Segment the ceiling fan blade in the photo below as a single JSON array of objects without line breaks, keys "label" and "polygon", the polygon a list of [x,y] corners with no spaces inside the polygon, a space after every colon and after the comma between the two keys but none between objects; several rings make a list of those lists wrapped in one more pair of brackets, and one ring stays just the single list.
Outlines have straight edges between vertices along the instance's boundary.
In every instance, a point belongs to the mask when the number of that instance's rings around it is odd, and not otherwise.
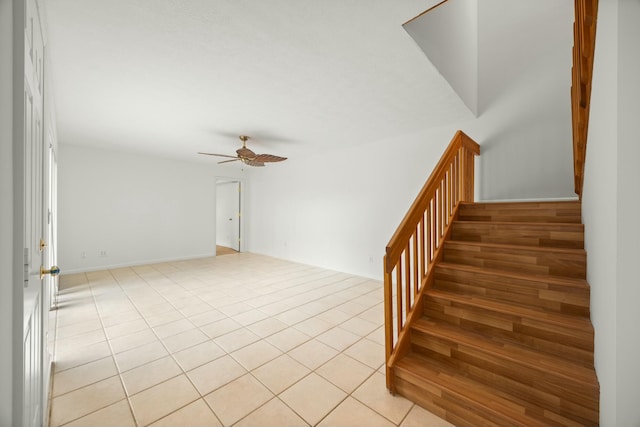
[{"label": "ceiling fan blade", "polygon": [[249,160],[245,162],[247,165],[257,167],[263,167],[266,165],[262,162],[261,162],[253,160]]},{"label": "ceiling fan blade", "polygon": [[286,157],[282,157],[269,154],[259,154],[252,160],[259,162],[278,162],[283,161],[288,159]]},{"label": "ceiling fan blade", "polygon": [[235,158],[231,160],[227,160],[218,162],[218,164],[220,164],[232,162],[237,161],[242,159],[239,158]]},{"label": "ceiling fan blade", "polygon": [[243,147],[236,150],[236,154],[240,157],[248,159],[253,159],[257,156],[256,155],[253,151],[245,147]]},{"label": "ceiling fan blade", "polygon": [[198,154],[213,156],[223,157],[232,158],[236,159],[238,157],[236,156],[232,156],[220,154],[210,153],[198,152]]}]

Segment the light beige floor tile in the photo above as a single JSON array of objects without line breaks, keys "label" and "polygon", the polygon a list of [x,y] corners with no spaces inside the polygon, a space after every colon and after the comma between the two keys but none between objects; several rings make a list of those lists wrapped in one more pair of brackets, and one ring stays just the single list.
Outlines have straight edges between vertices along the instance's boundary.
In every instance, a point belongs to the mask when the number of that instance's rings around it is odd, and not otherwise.
[{"label": "light beige floor tile", "polygon": [[224,335],[214,338],[213,341],[228,353],[232,352],[246,346],[259,340],[260,338],[252,332],[244,327]]},{"label": "light beige floor tile", "polygon": [[[140,426],[156,421],[158,426],[208,425],[261,426],[303,426],[320,422],[324,425],[386,425],[384,418],[395,423],[405,421],[406,427],[418,416],[426,419],[419,409],[412,409],[406,419],[400,416],[410,403],[387,393],[384,382],[384,333],[381,283],[361,278],[252,254],[243,253],[229,256],[149,265],[83,275],[86,285],[59,297],[68,299],[58,314],[58,328],[68,328],[57,337],[56,370],[58,374],[77,366],[58,382],[56,394],[101,377],[100,360],[112,355],[100,324],[102,318],[121,375],[108,378],[126,382],[132,404]],[[74,408],[71,413],[78,425],[96,424],[113,416],[124,416],[123,421],[115,424],[130,425],[132,420],[122,386],[118,382],[120,397],[99,407]],[[77,392],[99,384],[103,381],[54,397],[52,415],[60,419],[60,404],[66,396],[82,397]],[[208,402],[220,411],[221,419],[215,416]],[[84,369],[86,373],[65,385],[65,378],[74,379]],[[88,369],[93,365],[81,366],[93,362],[98,369]],[[282,394],[272,399],[274,391]]]},{"label": "light beige floor tile", "polygon": [[408,414],[400,425],[400,427],[454,427],[454,425],[417,405],[414,405],[411,409]]},{"label": "light beige floor tile", "polygon": [[147,293],[141,296],[140,301],[135,301],[138,310],[145,318],[149,318],[155,316],[169,314],[176,311],[174,307],[169,303],[164,300],[164,298],[157,296],[154,298]]},{"label": "light beige floor tile", "polygon": [[281,301],[277,301],[258,307],[261,311],[266,313],[271,316],[274,316],[281,313],[291,309],[292,307],[288,304]]},{"label": "light beige floor tile", "polygon": [[264,338],[287,328],[289,328],[287,324],[278,320],[274,318],[268,318],[250,325],[247,328],[262,338]]},{"label": "light beige floor tile", "polygon": [[111,350],[107,342],[103,340],[103,342],[88,346],[75,348],[75,347],[70,348],[63,352],[58,348],[56,347],[54,361],[55,359],[55,372],[59,372],[97,360],[111,355]]},{"label": "light beige floor tile", "polygon": [[166,356],[169,354],[160,341],[155,341],[139,347],[119,353],[114,355],[119,372],[124,372],[137,367]]},{"label": "light beige floor tile", "polygon": [[312,317],[297,324],[292,327],[312,337],[314,337],[330,329],[334,326],[332,323],[316,317]]},{"label": "light beige floor tile", "polygon": [[77,335],[98,330],[102,329],[102,324],[99,319],[92,319],[85,322],[75,323],[57,328],[57,339],[63,339],[73,337]]},{"label": "light beige floor tile", "polygon": [[315,369],[334,357],[338,352],[338,351],[315,339],[313,339],[295,348],[288,353],[291,357],[310,369]]},{"label": "light beige floor tile", "polygon": [[151,424],[152,427],[219,427],[223,426],[203,399],[200,399],[182,408]]},{"label": "light beige floor tile", "polygon": [[237,379],[206,396],[204,398],[224,425],[231,425],[247,415],[274,397],[272,393],[251,375],[247,374]]},{"label": "light beige floor tile", "polygon": [[133,333],[149,329],[149,327],[145,320],[141,319],[137,319],[127,322],[125,322],[105,328],[106,335],[110,339],[121,337]]},{"label": "light beige floor tile", "polygon": [[179,311],[175,310],[171,310],[164,313],[158,314],[153,314],[145,316],[145,319],[151,328],[155,327],[183,319],[184,317]]},{"label": "light beige floor tile", "polygon": [[341,327],[335,327],[316,337],[316,339],[330,346],[339,351],[342,351],[353,344],[357,341],[361,339],[361,337],[353,333],[340,328]]},{"label": "light beige floor tile", "polygon": [[358,315],[358,317],[362,319],[370,322],[380,326],[384,324],[384,306],[382,302],[373,307]]},{"label": "light beige floor tile", "polygon": [[305,427],[310,426],[278,398],[274,398],[258,409],[234,425],[234,427]]},{"label": "light beige floor tile", "polygon": [[371,307],[364,306],[360,304],[356,303],[352,301],[349,301],[336,307],[336,309],[352,315],[355,316],[365,311]]},{"label": "light beige floor tile", "polygon": [[354,317],[340,324],[340,328],[347,330],[361,337],[363,337],[369,334],[375,330],[379,325],[373,323],[362,319],[358,317]]},{"label": "light beige floor tile", "polygon": [[130,398],[131,403],[134,414],[139,426],[145,426],[183,407],[199,398],[199,394],[185,375],[181,375],[143,391],[135,395]]},{"label": "light beige floor tile", "polygon": [[215,338],[241,328],[243,326],[229,318],[226,318],[221,320],[213,322],[199,328],[205,333],[205,334],[211,338]]},{"label": "light beige floor tile", "polygon": [[137,427],[127,400],[122,400],[118,402],[92,413],[65,425],[65,427],[112,427],[116,426],[121,427]]},{"label": "light beige floor tile", "polygon": [[332,384],[315,373],[312,373],[282,393],[279,397],[308,423],[312,425],[316,424],[337,406],[347,395],[347,394]]},{"label": "light beige floor tile", "polygon": [[196,300],[199,302],[195,304],[190,304],[183,307],[178,309],[185,317],[189,317],[207,312],[213,308],[210,305],[203,302],[196,298]]},{"label": "light beige floor tile", "polygon": [[216,321],[221,320],[227,317],[226,315],[212,308],[211,307],[208,311],[188,317],[188,318],[194,325],[198,327],[203,326]]},{"label": "light beige floor tile", "polygon": [[276,394],[278,394],[308,374],[310,370],[289,356],[284,354],[254,370],[251,373]]},{"label": "light beige floor tile", "polygon": [[190,371],[187,374],[199,392],[203,396],[234,380],[247,372],[241,365],[237,363],[234,359],[227,355],[219,358]]},{"label": "light beige floor tile", "polygon": [[313,316],[300,310],[294,308],[275,315],[274,318],[283,322],[290,326],[299,323]]},{"label": "light beige floor tile", "polygon": [[107,340],[106,339],[103,329],[101,329],[92,331],[75,335],[71,337],[59,339],[57,340],[56,347],[60,352],[68,352],[78,348],[94,345]]},{"label": "light beige floor tile", "polygon": [[269,315],[263,312],[258,310],[253,309],[251,310],[237,315],[231,316],[234,320],[244,326],[247,326],[263,320],[270,317]]},{"label": "light beige floor tile", "polygon": [[117,375],[117,370],[112,357],[108,357],[95,361],[70,369],[55,374],[53,382],[53,396],[57,396],[97,382],[110,377]]},{"label": "light beige floor tile", "polygon": [[209,340],[209,338],[202,332],[198,329],[194,328],[163,339],[161,340],[170,352],[174,353]]},{"label": "light beige floor tile", "polygon": [[138,311],[134,309],[135,310],[130,310],[112,315],[102,316],[102,323],[105,328],[117,325],[121,323],[125,323],[133,320],[142,319],[142,317]]},{"label": "light beige floor tile", "polygon": [[237,361],[246,369],[250,371],[272,360],[283,353],[278,349],[264,340],[260,340],[236,351],[230,354]]},{"label": "light beige floor tile", "polygon": [[377,372],[351,394],[353,397],[371,408],[396,424],[399,424],[406,415],[413,405],[413,403],[398,395],[394,396],[390,394],[386,388],[385,376]]},{"label": "light beige floor tile", "polygon": [[50,422],[51,427],[57,427],[110,405],[125,398],[125,393],[118,376],[112,377],[52,399],[52,408]]},{"label": "light beige floor tile", "polygon": [[176,321],[160,325],[153,328],[153,330],[159,338],[166,338],[173,335],[190,330],[196,328],[193,324],[186,319],[181,319]]},{"label": "light beige floor tile", "polygon": [[128,395],[131,396],[141,391],[179,375],[183,372],[170,355],[165,357],[132,369],[121,374],[122,379]]},{"label": "light beige floor tile", "polygon": [[225,355],[226,353],[221,348],[211,341],[207,341],[174,354],[172,355],[185,372],[205,364]]},{"label": "light beige floor tile", "polygon": [[121,337],[110,340],[109,342],[113,352],[118,353],[132,349],[152,342],[157,341],[157,337],[150,329],[141,331]]},{"label": "light beige floor tile", "polygon": [[352,426],[383,427],[395,427],[395,425],[371,409],[349,396],[345,401],[343,401],[340,405],[318,424],[319,427]]},{"label": "light beige floor tile", "polygon": [[338,325],[351,318],[351,315],[335,308],[322,313],[315,317],[322,319],[331,323],[335,325]]},{"label": "light beige floor tile", "polygon": [[381,328],[378,328],[368,335],[365,338],[378,344],[384,346],[385,344],[385,331],[384,327],[379,327]]},{"label": "light beige floor tile", "polygon": [[344,353],[375,369],[379,368],[381,364],[384,364],[385,360],[385,350],[383,345],[378,344],[366,339],[364,339],[357,342],[345,350]]},{"label": "light beige floor tile", "polygon": [[362,384],[375,370],[341,353],[331,360],[316,370],[317,373],[337,386],[348,393],[350,393]]},{"label": "light beige floor tile", "polygon": [[290,350],[311,339],[311,337],[293,328],[287,328],[266,338],[266,340],[284,352],[288,352]]},{"label": "light beige floor tile", "polygon": [[253,307],[243,302],[239,302],[232,304],[219,307],[218,306],[218,310],[230,317],[249,311],[253,309]]}]

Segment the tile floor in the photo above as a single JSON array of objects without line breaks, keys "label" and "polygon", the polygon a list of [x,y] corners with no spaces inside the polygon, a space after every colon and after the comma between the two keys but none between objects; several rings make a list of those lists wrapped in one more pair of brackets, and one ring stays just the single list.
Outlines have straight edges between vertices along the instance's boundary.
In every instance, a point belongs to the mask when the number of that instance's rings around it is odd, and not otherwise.
[{"label": "tile floor", "polygon": [[220,257],[174,262],[64,276],[57,314],[53,392],[50,426],[310,426],[450,426],[450,424],[401,397],[392,397],[385,388],[384,369],[382,283],[368,279],[248,253]]}]

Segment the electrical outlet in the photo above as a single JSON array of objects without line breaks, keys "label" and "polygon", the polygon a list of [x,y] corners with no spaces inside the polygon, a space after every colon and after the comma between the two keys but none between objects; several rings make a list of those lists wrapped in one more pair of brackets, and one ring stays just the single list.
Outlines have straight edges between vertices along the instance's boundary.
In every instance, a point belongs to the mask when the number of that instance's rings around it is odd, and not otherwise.
[{"label": "electrical outlet", "polygon": [[106,250],[102,250],[99,252],[99,256],[102,257],[107,257],[107,252]]}]

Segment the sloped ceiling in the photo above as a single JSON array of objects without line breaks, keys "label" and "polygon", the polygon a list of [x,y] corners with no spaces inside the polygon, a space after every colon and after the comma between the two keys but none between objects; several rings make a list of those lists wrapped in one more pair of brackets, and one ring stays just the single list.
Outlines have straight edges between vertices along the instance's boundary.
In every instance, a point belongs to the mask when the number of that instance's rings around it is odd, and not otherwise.
[{"label": "sloped ceiling", "polygon": [[[528,67],[533,64],[557,43],[564,43],[564,32],[570,28],[567,11],[572,13],[573,3],[569,0],[540,0],[534,1],[512,0],[445,0],[404,24],[404,28],[474,115],[479,116],[489,105],[503,94],[505,87]],[[569,49],[566,58],[571,58]]]},{"label": "sloped ceiling", "polygon": [[472,117],[464,104],[401,26],[438,1],[398,0],[313,1],[309,0],[99,0],[44,0],[48,25],[48,50],[57,114],[58,136],[61,143],[123,149],[191,160],[212,161],[194,154],[198,151],[232,153],[240,145],[236,135],[247,134],[254,137],[252,149],[291,157],[299,153],[373,141],[414,132]]}]

